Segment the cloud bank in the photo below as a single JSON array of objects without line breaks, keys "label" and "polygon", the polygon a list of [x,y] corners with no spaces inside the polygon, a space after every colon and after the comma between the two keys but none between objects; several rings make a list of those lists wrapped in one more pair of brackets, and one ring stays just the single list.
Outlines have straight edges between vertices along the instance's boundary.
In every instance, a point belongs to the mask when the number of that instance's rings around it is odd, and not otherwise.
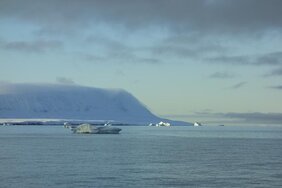
[{"label": "cloud bank", "polygon": [[264,30],[267,28],[282,28],[281,18],[282,16],[281,10],[282,2],[279,0],[247,0],[249,1],[241,0],[234,1],[230,0],[189,0],[191,1],[181,0],[176,1],[168,0],[158,0],[154,1],[146,0],[141,1],[137,0],[110,0],[106,1],[94,0],[86,0],[82,1],[70,0],[62,0],[58,1],[54,0],[46,1],[28,0],[24,1],[16,0],[2,0],[0,3],[0,17],[13,17],[17,19],[21,19],[37,23],[41,23],[48,27],[54,26],[61,29],[76,26],[86,27],[90,24],[104,22],[104,23],[120,25],[130,29],[139,29],[156,25],[160,25],[173,30],[194,30],[204,32],[218,31],[235,33],[239,30],[244,31],[253,31]]},{"label": "cloud bank", "polygon": [[204,112],[197,112],[197,113],[185,115],[167,115],[166,117],[174,118],[193,119],[208,119],[210,120],[206,120],[207,124],[211,123],[213,124],[218,123],[227,123],[233,125],[241,124],[246,125],[254,124],[277,125],[282,125],[282,113],[263,113],[259,112],[241,113],[230,112],[226,113],[222,113]]}]

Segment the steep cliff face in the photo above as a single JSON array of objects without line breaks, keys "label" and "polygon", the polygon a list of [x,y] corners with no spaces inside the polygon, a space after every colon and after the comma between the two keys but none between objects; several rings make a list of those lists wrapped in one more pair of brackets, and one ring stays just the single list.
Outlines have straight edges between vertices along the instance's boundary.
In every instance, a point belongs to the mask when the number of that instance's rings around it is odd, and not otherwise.
[{"label": "steep cliff face", "polygon": [[140,102],[132,95],[124,90],[118,89],[106,89],[87,87],[72,85],[46,84],[0,84],[0,118],[42,118],[65,119],[97,120],[112,120],[127,123],[131,123],[144,124],[152,122],[156,123],[162,119],[154,115]]}]

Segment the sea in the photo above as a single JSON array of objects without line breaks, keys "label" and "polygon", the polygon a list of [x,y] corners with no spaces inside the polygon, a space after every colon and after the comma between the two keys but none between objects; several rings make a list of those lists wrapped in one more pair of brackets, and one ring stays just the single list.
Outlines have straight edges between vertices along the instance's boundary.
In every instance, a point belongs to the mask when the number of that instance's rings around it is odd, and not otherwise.
[{"label": "sea", "polygon": [[130,187],[134,188],[153,187],[167,188],[180,187],[207,187],[270,188],[282,188],[282,127],[276,126],[229,126],[173,127],[123,126],[120,134],[114,135],[90,135],[74,134],[62,126],[0,126],[0,188],[47,188],[108,187]]}]

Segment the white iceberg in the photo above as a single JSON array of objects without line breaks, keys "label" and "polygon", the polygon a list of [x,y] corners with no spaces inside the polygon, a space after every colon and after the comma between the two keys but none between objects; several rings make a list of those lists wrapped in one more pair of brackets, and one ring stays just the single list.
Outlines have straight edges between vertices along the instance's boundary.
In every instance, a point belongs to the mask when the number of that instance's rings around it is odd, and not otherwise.
[{"label": "white iceberg", "polygon": [[199,122],[195,122],[194,125],[195,126],[201,126],[203,125]]},{"label": "white iceberg", "polygon": [[158,126],[171,126],[171,124],[167,122],[161,122],[163,121],[159,122],[159,123],[155,125]]}]

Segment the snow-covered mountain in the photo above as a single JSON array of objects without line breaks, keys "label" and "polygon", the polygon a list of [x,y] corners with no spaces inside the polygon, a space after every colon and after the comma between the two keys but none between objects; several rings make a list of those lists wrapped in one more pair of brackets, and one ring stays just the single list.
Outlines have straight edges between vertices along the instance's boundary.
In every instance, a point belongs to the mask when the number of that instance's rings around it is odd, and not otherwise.
[{"label": "snow-covered mountain", "polygon": [[0,118],[24,118],[29,119],[33,118],[42,119],[55,119],[100,120],[111,120],[124,123],[146,124],[151,123],[156,123],[160,121],[166,121],[176,125],[185,125],[190,124],[185,122],[165,120],[154,115],[140,102],[132,95],[124,90],[120,89],[105,89],[73,85],[51,84],[14,84],[0,83]]}]

